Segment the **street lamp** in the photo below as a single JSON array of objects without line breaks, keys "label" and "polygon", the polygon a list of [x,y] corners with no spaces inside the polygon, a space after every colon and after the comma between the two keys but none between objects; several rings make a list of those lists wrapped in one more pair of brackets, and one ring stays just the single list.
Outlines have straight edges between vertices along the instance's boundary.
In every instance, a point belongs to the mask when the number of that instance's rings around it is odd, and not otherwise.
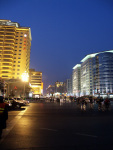
[{"label": "street lamp", "polygon": [[24,83],[24,99],[25,97],[25,82],[28,82],[29,76],[27,72],[25,71],[26,72],[22,73],[22,80]]}]

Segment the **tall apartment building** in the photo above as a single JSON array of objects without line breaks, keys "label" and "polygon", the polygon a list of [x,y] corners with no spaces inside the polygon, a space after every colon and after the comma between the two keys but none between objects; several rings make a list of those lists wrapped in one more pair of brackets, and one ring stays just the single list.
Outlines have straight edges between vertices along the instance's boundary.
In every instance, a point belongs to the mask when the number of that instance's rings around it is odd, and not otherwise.
[{"label": "tall apartment building", "polygon": [[73,88],[72,86],[72,92],[74,96],[79,97],[80,95],[81,90],[80,92],[81,88],[81,64],[78,64],[74,66],[73,69],[72,81],[73,85],[72,83]]},{"label": "tall apartment building", "polygon": [[20,23],[12,22],[9,20],[0,20],[0,77],[5,80],[12,79],[21,79],[21,77],[22,73],[27,72],[29,72],[30,58],[31,38],[31,32],[30,28],[26,27],[22,27],[18,24]]},{"label": "tall apartment building", "polygon": [[105,97],[106,96],[113,97],[113,50],[108,50],[110,51],[105,51],[93,54],[95,55],[92,60],[93,64],[93,94],[97,96],[101,96]]},{"label": "tall apartment building", "polygon": [[80,92],[80,96],[86,95],[90,95],[106,97],[106,96],[113,97],[113,50],[107,50],[109,51],[104,51],[96,53],[86,55],[81,61],[81,66],[80,70],[81,74],[80,73],[80,78],[81,79],[76,78],[77,71],[76,70],[76,65],[73,69],[73,94],[76,94],[76,90],[78,90],[77,85],[76,83],[80,80],[80,86],[81,84]]},{"label": "tall apartment building", "polygon": [[32,93],[33,95],[31,96],[35,98],[38,97],[42,94],[43,94],[43,87],[42,76],[42,72],[38,72],[34,70],[36,69],[30,69],[29,72],[29,80],[31,88]]},{"label": "tall apartment building", "polygon": [[92,95],[93,89],[92,90],[93,86],[93,81],[92,66],[92,61],[93,53],[92,55],[88,55],[81,60],[82,64],[81,65],[81,96],[84,95]]}]

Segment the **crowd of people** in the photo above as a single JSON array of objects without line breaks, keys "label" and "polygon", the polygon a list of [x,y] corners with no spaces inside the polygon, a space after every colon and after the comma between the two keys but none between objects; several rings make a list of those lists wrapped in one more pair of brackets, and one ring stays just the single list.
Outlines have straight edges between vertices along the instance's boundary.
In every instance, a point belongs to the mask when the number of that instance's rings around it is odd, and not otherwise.
[{"label": "crowd of people", "polygon": [[76,99],[77,104],[81,104],[81,109],[87,110],[86,109],[87,103],[89,103],[90,108],[93,109],[93,107],[94,103],[98,105],[98,110],[103,110],[104,112],[105,108],[107,111],[110,107],[110,102],[109,98],[105,98],[105,99],[101,97],[91,97],[93,96],[86,97],[82,96],[84,97],[80,97]]}]

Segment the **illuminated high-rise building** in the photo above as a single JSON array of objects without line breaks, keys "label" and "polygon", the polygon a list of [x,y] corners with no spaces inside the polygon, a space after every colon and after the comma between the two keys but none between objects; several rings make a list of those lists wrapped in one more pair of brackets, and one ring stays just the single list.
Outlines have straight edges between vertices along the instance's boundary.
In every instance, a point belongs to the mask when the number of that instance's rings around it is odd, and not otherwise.
[{"label": "illuminated high-rise building", "polygon": [[31,31],[29,27],[22,27],[18,24],[20,23],[12,22],[9,20],[0,20],[0,77],[5,80],[12,79],[21,79],[21,76],[25,71],[29,73],[30,57],[31,39]]},{"label": "illuminated high-rise building", "polygon": [[42,72],[38,72],[34,70],[36,69],[30,69],[29,72],[29,79],[31,90],[32,94],[31,92],[32,95],[31,96],[35,98],[36,98],[43,94],[43,87],[42,76]]},{"label": "illuminated high-rise building", "polygon": [[79,97],[80,96],[81,84],[81,75],[80,77],[81,73],[81,64],[78,64],[73,67],[73,72],[72,83],[72,87],[73,95]]}]

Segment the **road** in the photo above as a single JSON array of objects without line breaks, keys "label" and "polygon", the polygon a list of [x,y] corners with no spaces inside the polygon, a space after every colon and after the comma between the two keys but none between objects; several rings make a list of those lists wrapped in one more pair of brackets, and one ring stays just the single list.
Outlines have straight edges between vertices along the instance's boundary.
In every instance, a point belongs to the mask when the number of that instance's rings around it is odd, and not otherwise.
[{"label": "road", "polygon": [[85,150],[83,149],[92,150],[105,150],[109,149],[109,150],[113,149],[113,107],[108,111],[98,111],[97,106],[94,106],[93,110],[90,110],[88,105],[86,111],[80,109],[80,107],[75,103],[63,103],[43,102],[45,103],[39,102],[30,103],[30,105],[25,107],[20,110],[14,111],[9,111],[9,118],[7,122],[7,128],[4,130],[2,138],[0,141],[0,150]]}]

